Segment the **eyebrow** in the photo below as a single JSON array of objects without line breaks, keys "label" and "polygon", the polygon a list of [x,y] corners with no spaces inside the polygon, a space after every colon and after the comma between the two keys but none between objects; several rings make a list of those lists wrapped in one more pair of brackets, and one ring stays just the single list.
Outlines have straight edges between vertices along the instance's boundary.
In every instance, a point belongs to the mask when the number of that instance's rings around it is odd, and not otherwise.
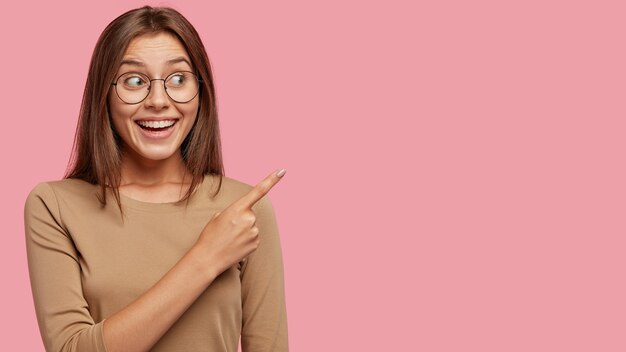
[{"label": "eyebrow", "polygon": [[177,58],[171,59],[166,62],[167,65],[173,65],[180,62],[185,62],[190,68],[193,67],[189,61],[185,58],[183,57],[179,57]]},{"label": "eyebrow", "polygon": [[[182,57],[178,57],[169,60],[165,63],[169,66],[182,62],[185,62],[190,68],[193,67],[189,61],[186,58]],[[121,61],[120,65],[130,65],[143,67],[147,66],[142,62],[138,60],[132,59],[125,59]]]}]

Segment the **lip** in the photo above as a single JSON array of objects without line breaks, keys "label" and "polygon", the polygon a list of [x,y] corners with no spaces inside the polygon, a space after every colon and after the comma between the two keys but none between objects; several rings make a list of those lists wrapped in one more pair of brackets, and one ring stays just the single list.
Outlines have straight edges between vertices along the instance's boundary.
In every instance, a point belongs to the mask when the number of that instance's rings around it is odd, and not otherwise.
[{"label": "lip", "polygon": [[[165,139],[172,135],[177,128],[180,118],[162,117],[148,117],[146,118],[142,118],[134,119],[133,121],[136,127],[139,131],[142,136],[148,139],[156,140],[160,140]],[[165,130],[161,131],[149,131],[142,128],[140,126],[138,123],[140,121],[164,121],[166,120],[173,120],[175,121],[174,125]]]},{"label": "lip", "polygon": [[180,119],[179,117],[142,117],[144,118],[139,118],[133,119],[134,122],[143,121],[159,121],[172,120],[176,120],[176,121]]}]

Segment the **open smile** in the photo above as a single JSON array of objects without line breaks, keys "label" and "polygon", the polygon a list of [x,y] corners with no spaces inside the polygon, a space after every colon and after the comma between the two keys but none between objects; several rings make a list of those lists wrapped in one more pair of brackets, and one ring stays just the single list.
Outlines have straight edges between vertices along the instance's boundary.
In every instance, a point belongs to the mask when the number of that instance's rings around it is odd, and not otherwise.
[{"label": "open smile", "polygon": [[133,121],[138,125],[143,136],[152,139],[163,139],[169,137],[173,132],[178,121],[178,119],[171,119],[162,119],[158,120],[152,119],[142,119]]}]

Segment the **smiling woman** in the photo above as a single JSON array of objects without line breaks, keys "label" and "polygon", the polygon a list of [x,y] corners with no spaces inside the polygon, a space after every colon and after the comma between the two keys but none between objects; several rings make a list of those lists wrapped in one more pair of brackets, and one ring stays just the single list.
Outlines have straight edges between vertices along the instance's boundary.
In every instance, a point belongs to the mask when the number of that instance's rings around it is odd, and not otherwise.
[{"label": "smiling woman", "polygon": [[239,340],[243,351],[288,351],[288,344],[282,254],[274,211],[267,194],[285,174],[285,169],[272,173],[254,187],[224,176],[213,80],[207,55],[198,34],[187,20],[173,9],[144,7],[125,13],[110,23],[101,35],[93,54],[82,103],[73,156],[65,179],[40,183],[30,192],[25,205],[25,230],[30,278],[41,336],[47,351],[236,351]]}]

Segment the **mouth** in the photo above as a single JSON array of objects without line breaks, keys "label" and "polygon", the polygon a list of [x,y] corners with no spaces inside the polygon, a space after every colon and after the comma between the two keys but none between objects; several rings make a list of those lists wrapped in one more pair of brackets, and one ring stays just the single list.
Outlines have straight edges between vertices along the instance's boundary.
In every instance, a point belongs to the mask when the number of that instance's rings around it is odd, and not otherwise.
[{"label": "mouth", "polygon": [[172,128],[177,123],[178,119],[168,119],[164,120],[138,120],[134,122],[142,129],[146,131],[153,132],[162,132]]},{"label": "mouth", "polygon": [[160,120],[152,119],[142,119],[133,121],[139,126],[142,135],[146,138],[153,140],[164,140],[173,134],[177,124],[179,120],[178,118],[165,118]]}]

